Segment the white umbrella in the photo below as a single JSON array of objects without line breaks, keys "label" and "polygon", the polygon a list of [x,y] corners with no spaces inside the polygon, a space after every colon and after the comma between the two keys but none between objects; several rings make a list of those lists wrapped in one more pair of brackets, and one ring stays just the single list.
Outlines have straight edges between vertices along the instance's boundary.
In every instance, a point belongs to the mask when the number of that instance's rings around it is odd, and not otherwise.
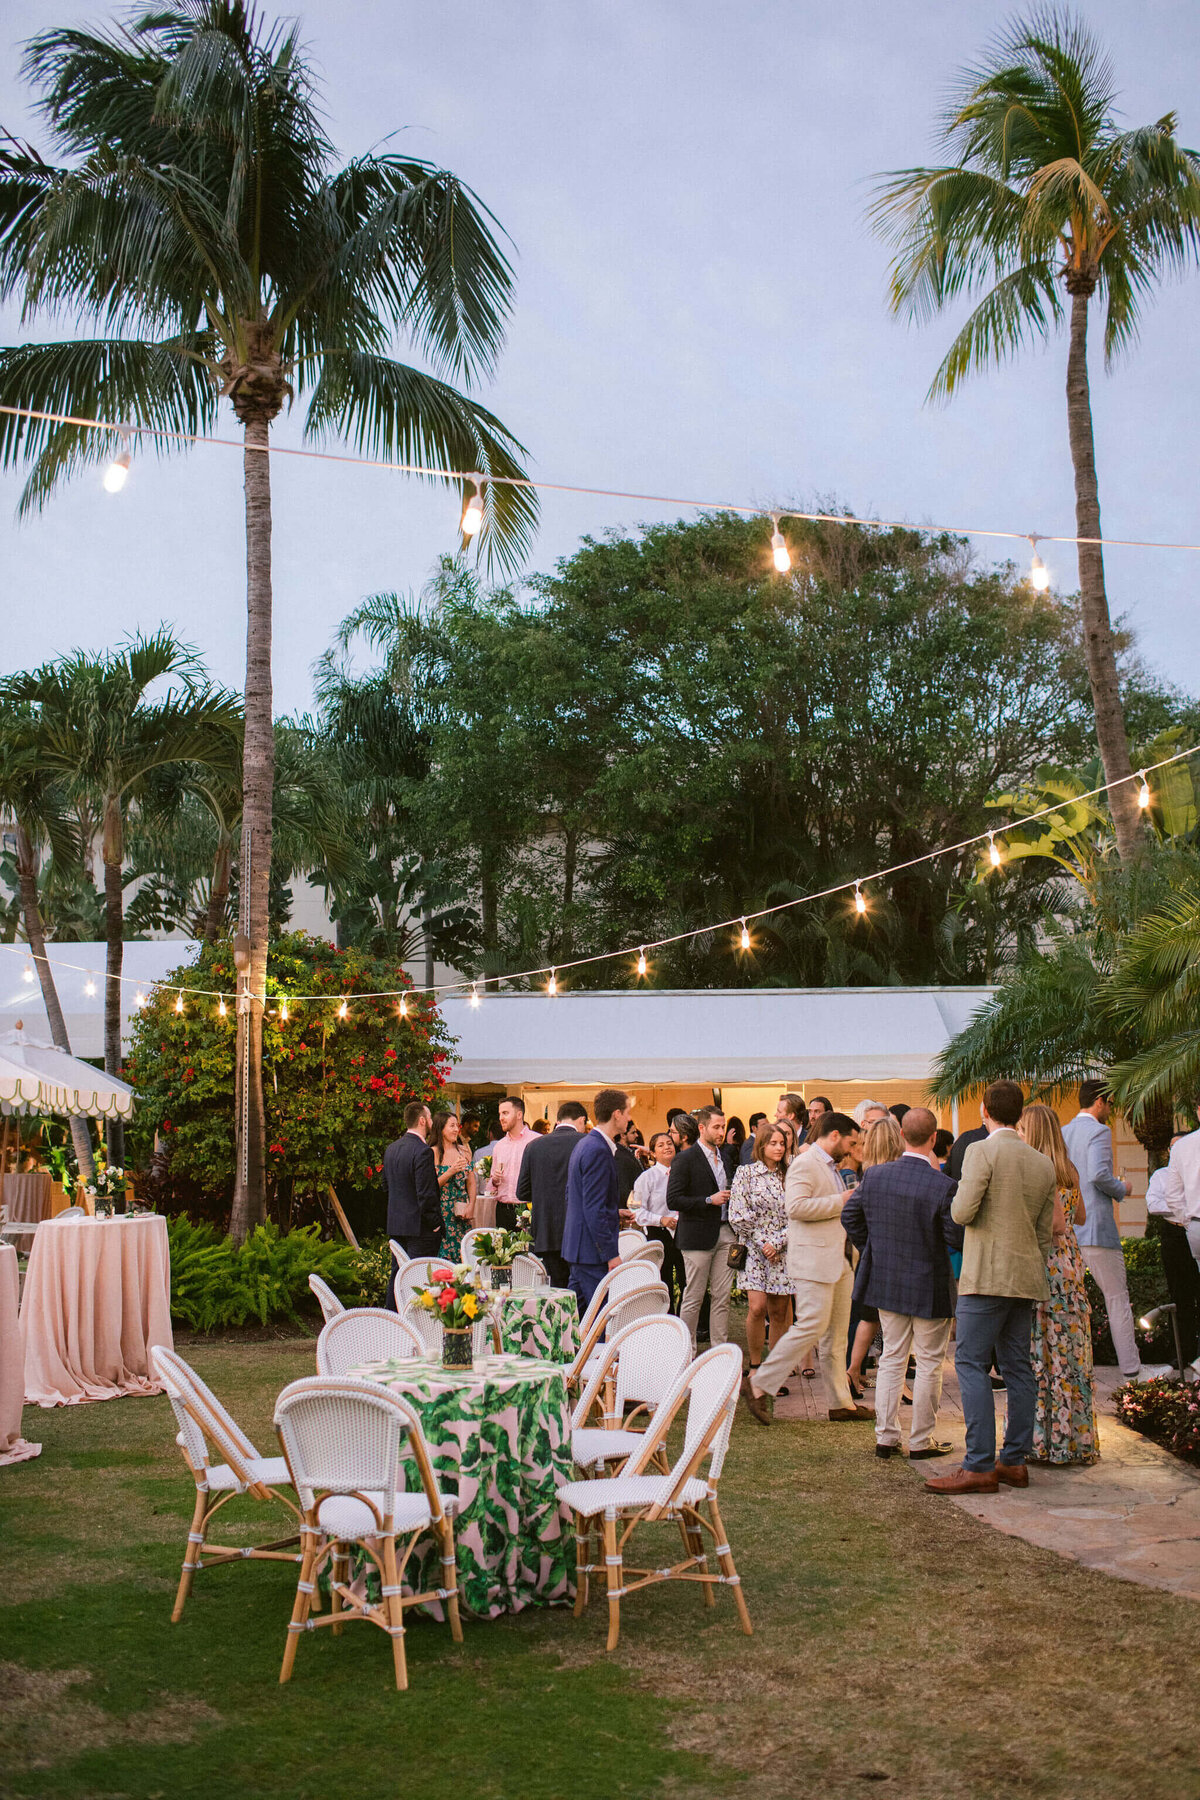
[{"label": "white umbrella", "polygon": [[0,1033],[0,1110],[7,1112],[41,1112],[128,1120],[133,1114],[135,1091],[129,1084],[104,1073],[50,1044],[27,1035],[19,1021],[16,1030]]}]

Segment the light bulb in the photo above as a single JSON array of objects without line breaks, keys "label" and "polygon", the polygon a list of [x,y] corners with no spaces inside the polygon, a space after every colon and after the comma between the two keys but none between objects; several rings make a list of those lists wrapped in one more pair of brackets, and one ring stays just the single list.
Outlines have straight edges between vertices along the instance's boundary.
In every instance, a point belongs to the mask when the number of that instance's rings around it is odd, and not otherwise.
[{"label": "light bulb", "polygon": [[223,1019],[227,1017],[228,1010],[225,998],[222,994],[219,998],[218,1013],[219,1017]]},{"label": "light bulb", "polygon": [[1036,548],[1038,540],[1036,536],[1031,536],[1032,556],[1029,579],[1032,587],[1039,592],[1044,592],[1050,587],[1050,575]]},{"label": "light bulb", "polygon": [[399,1015],[401,1019],[406,1019],[408,1015],[407,1010],[407,1004],[405,996],[401,995],[399,1002]]},{"label": "light bulb", "polygon": [[552,997],[556,996],[557,992],[557,988],[556,973],[552,969],[546,990],[548,995]]},{"label": "light bulb", "polygon": [[478,1007],[480,1003],[480,995],[479,997],[477,982],[472,982],[471,992],[469,998],[469,1005],[473,1007]]},{"label": "light bulb", "polygon": [[96,993],[96,986],[94,981],[90,979],[85,984],[84,990],[86,997],[94,997]]},{"label": "light bulb", "polygon": [[865,914],[867,910],[867,906],[865,897],[862,893],[860,885],[856,881],[855,888],[855,909],[857,914],[861,915]]},{"label": "light bulb", "polygon": [[31,962],[27,960],[23,972],[23,980],[30,985],[34,979],[34,972]]},{"label": "light bulb", "polygon": [[109,464],[104,474],[103,483],[105,490],[111,494],[115,494],[121,491],[126,483],[131,463],[131,457],[128,450],[122,450]]},{"label": "light bulb", "polygon": [[146,996],[144,991],[139,990],[136,996],[135,1005],[139,1010],[144,1008],[146,1001]]},{"label": "light bulb", "polygon": [[740,946],[742,950],[748,951],[751,947],[751,941],[749,929],[744,918],[741,923],[740,938]]},{"label": "light bulb", "polygon": [[790,552],[780,529],[778,515],[772,515],[774,529],[771,538],[771,545],[774,567],[778,573],[788,573],[792,567]]},{"label": "light bulb", "polygon": [[177,997],[175,1005],[175,1010],[177,1014],[182,1014],[184,1010],[183,990],[177,991]]},{"label": "light bulb", "polygon": [[348,1004],[344,997],[339,1006],[337,1018],[344,1020],[348,1015]]},{"label": "light bulb", "polygon": [[989,833],[989,856],[992,867],[998,868],[1001,864],[1001,853],[999,847],[995,841],[994,833]]},{"label": "light bulb", "polygon": [[1140,809],[1145,810],[1149,808],[1151,799],[1148,783],[1144,772],[1142,772],[1137,797],[1137,804]]},{"label": "light bulb", "polygon": [[640,949],[637,961],[636,971],[639,976],[645,976],[647,972],[647,960],[645,954],[644,949]]},{"label": "light bulb", "polygon": [[286,997],[282,997],[280,1005],[280,1017],[281,1023],[286,1024],[289,1019],[289,1011]]},{"label": "light bulb", "polygon": [[483,503],[479,487],[479,477],[473,477],[473,491],[466,502],[461,521],[461,530],[464,537],[471,537],[478,532],[483,522]]}]

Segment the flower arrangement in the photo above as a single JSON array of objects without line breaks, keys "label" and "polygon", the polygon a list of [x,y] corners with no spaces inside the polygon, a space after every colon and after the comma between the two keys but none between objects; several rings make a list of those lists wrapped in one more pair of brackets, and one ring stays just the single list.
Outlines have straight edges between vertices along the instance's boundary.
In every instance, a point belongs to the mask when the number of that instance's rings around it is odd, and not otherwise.
[{"label": "flower arrangement", "polygon": [[120,1210],[124,1210],[127,1188],[125,1168],[108,1163],[102,1142],[94,1153],[95,1178],[93,1182],[87,1183],[83,1190],[93,1202],[95,1212],[99,1215],[113,1212],[119,1205]]},{"label": "flower arrangement", "polygon": [[428,1287],[415,1289],[412,1297],[415,1303],[439,1318],[447,1330],[468,1330],[488,1311],[489,1297],[486,1291],[476,1284],[474,1272],[469,1265],[431,1264]]},{"label": "flower arrangement", "polygon": [[474,1165],[477,1178],[483,1185],[490,1179],[493,1163],[493,1156],[489,1154],[478,1158]]},{"label": "flower arrangement", "polygon": [[494,1228],[477,1232],[473,1241],[478,1260],[492,1268],[510,1268],[516,1255],[528,1250],[531,1239],[526,1231]]}]

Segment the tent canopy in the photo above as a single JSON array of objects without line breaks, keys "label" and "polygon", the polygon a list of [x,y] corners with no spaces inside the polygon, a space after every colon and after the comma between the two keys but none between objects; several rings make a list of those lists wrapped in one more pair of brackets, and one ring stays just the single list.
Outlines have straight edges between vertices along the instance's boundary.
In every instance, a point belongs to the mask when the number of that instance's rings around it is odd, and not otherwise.
[{"label": "tent canopy", "polygon": [[873,1083],[928,1080],[937,1055],[993,992],[993,988],[894,988],[643,990],[578,993],[481,995],[477,1008],[458,996],[441,1003],[447,1026],[457,1038],[449,1080],[460,1087],[531,1084],[606,1085],[695,1082],[797,1085],[812,1080]]},{"label": "tent canopy", "polygon": [[134,1088],[26,1032],[18,1025],[17,1030],[0,1033],[0,1108],[5,1112],[66,1114],[126,1120],[132,1117],[135,1095]]}]

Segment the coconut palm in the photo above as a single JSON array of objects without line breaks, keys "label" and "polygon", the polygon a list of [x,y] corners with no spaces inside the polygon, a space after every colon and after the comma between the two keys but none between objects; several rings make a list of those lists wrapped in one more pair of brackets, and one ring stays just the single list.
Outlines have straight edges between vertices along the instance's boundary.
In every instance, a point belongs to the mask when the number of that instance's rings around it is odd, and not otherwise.
[{"label": "coconut palm", "polygon": [[1140,305],[1158,280],[1195,260],[1200,244],[1200,156],[1177,143],[1175,114],[1129,131],[1117,127],[1113,68],[1088,28],[1065,13],[1044,8],[1003,31],[979,68],[966,71],[940,133],[954,160],[945,165],[896,171],[885,179],[872,210],[877,227],[896,247],[890,294],[892,310],[924,320],[966,295],[984,294],[949,348],[930,389],[931,398],[947,398],[970,373],[1006,358],[1060,326],[1070,303],[1066,390],[1069,440],[1075,476],[1078,561],[1086,652],[1098,742],[1110,795],[1119,854],[1127,861],[1143,842],[1125,729],[1105,583],[1087,357],[1088,319],[1093,298],[1105,303],[1104,347],[1109,360],[1135,336]]},{"label": "coconut palm", "polygon": [[1116,1022],[1137,1041],[1138,1049],[1116,1064],[1111,1074],[1114,1099],[1136,1117],[1172,1113],[1177,1102],[1193,1109],[1200,1094],[1200,906],[1200,877],[1192,875],[1128,936],[1109,992],[1109,1008]]},{"label": "coconut palm", "polygon": [[[336,163],[297,28],[270,24],[241,0],[171,0],[111,31],[54,30],[28,44],[24,66],[62,164],[11,143],[0,159],[0,294],[21,293],[26,313],[64,308],[96,327],[93,337],[0,351],[0,402],[45,412],[132,421],[149,431],[206,432],[227,397],[243,431],[247,554],[247,653],[243,787],[249,842],[250,1105],[234,1200],[233,1228],[240,1236],[265,1210],[261,1056],[271,863],[273,751],[271,684],[271,427],[295,393],[307,396],[307,435],[347,434],[361,450],[389,459],[520,478],[521,447],[496,418],[455,387],[489,373],[502,340],[513,278],[488,212],[452,174],[389,152]],[[0,425],[0,462],[33,461],[22,505],[38,506],[64,474],[113,452],[115,435],[11,416]],[[487,483],[482,537],[502,559],[520,556],[537,510],[530,489]],[[395,336],[405,336],[434,373],[392,359]]]}]

